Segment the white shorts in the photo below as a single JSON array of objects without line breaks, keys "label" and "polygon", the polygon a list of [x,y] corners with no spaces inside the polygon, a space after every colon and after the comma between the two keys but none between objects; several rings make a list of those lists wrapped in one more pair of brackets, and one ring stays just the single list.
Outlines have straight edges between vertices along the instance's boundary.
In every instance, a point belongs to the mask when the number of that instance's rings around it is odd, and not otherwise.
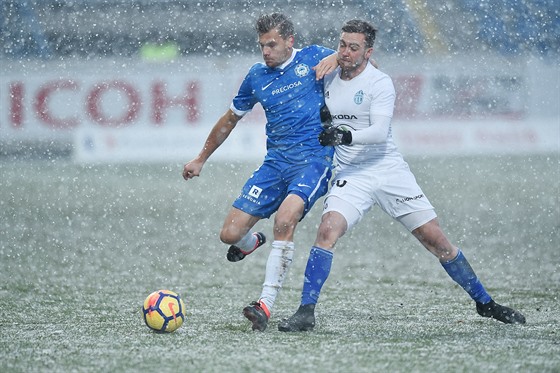
[{"label": "white shorts", "polygon": [[399,166],[383,170],[362,168],[348,168],[338,172],[332,183],[331,188],[324,202],[323,214],[332,211],[337,211],[345,217],[349,230],[358,223],[373,206],[378,205],[384,211],[411,231],[433,219],[437,216],[432,205],[422,191],[405,161]]}]

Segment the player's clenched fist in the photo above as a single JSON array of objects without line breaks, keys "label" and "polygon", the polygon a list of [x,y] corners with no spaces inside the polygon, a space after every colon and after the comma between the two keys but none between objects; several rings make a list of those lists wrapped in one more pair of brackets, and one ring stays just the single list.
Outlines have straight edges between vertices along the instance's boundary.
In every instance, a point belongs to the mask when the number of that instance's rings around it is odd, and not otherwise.
[{"label": "player's clenched fist", "polygon": [[332,126],[325,129],[319,134],[318,138],[321,145],[326,146],[347,145],[351,144],[352,140],[352,135],[350,131],[344,128],[336,126]]},{"label": "player's clenched fist", "polygon": [[183,179],[188,180],[196,176],[199,176],[203,166],[203,162],[201,162],[193,160],[185,164],[183,171]]}]

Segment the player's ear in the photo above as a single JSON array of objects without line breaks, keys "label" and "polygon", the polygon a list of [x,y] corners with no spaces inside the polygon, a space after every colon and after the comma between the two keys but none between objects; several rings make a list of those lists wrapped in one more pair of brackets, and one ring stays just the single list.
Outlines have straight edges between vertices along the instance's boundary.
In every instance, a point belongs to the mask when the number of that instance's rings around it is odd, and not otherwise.
[{"label": "player's ear", "polygon": [[295,40],[295,39],[294,35],[291,35],[287,38],[286,39],[288,46],[293,47]]},{"label": "player's ear", "polygon": [[365,55],[367,59],[371,59],[370,58],[374,50],[374,49],[372,46],[370,49],[369,47],[366,51]]}]

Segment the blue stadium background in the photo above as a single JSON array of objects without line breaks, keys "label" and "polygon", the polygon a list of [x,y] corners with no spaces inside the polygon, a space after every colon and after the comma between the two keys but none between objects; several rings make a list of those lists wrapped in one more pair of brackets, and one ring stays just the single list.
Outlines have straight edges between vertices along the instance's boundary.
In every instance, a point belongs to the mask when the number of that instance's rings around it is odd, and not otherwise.
[{"label": "blue stadium background", "polygon": [[372,20],[379,28],[378,52],[396,55],[432,54],[436,55],[481,52],[495,53],[508,56],[529,55],[555,59],[560,55],[560,2],[556,0],[464,0],[427,1],[409,0],[354,1],[286,0],[282,2],[242,0],[223,1],[213,0],[181,1],[177,0],[87,0],[2,0],[0,31],[0,59],[52,59],[118,57],[134,57],[145,43],[175,42],[182,54],[217,54],[223,51],[258,52],[253,28],[254,19],[261,13],[279,10],[290,15],[296,25],[298,45],[314,43],[335,47],[340,23],[351,18],[364,18]]}]

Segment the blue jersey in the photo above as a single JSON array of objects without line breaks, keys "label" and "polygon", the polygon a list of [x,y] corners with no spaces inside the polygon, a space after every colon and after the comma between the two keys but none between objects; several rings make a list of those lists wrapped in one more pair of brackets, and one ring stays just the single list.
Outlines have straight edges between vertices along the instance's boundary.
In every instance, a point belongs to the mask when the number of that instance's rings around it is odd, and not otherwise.
[{"label": "blue jersey", "polygon": [[333,50],[319,46],[313,45],[295,51],[291,59],[281,67],[271,68],[262,63],[258,63],[252,66],[241,85],[239,91],[232,104],[232,110],[239,115],[243,115],[252,109],[256,103],[260,103],[264,109],[266,116],[267,154],[264,160],[273,160],[282,161],[293,164],[299,164],[319,157],[325,159],[332,159],[333,153],[333,147],[322,147],[318,141],[318,135],[322,129],[319,111],[324,104],[323,87],[323,80],[317,81],[312,67],[317,65],[321,59],[334,53]]}]

